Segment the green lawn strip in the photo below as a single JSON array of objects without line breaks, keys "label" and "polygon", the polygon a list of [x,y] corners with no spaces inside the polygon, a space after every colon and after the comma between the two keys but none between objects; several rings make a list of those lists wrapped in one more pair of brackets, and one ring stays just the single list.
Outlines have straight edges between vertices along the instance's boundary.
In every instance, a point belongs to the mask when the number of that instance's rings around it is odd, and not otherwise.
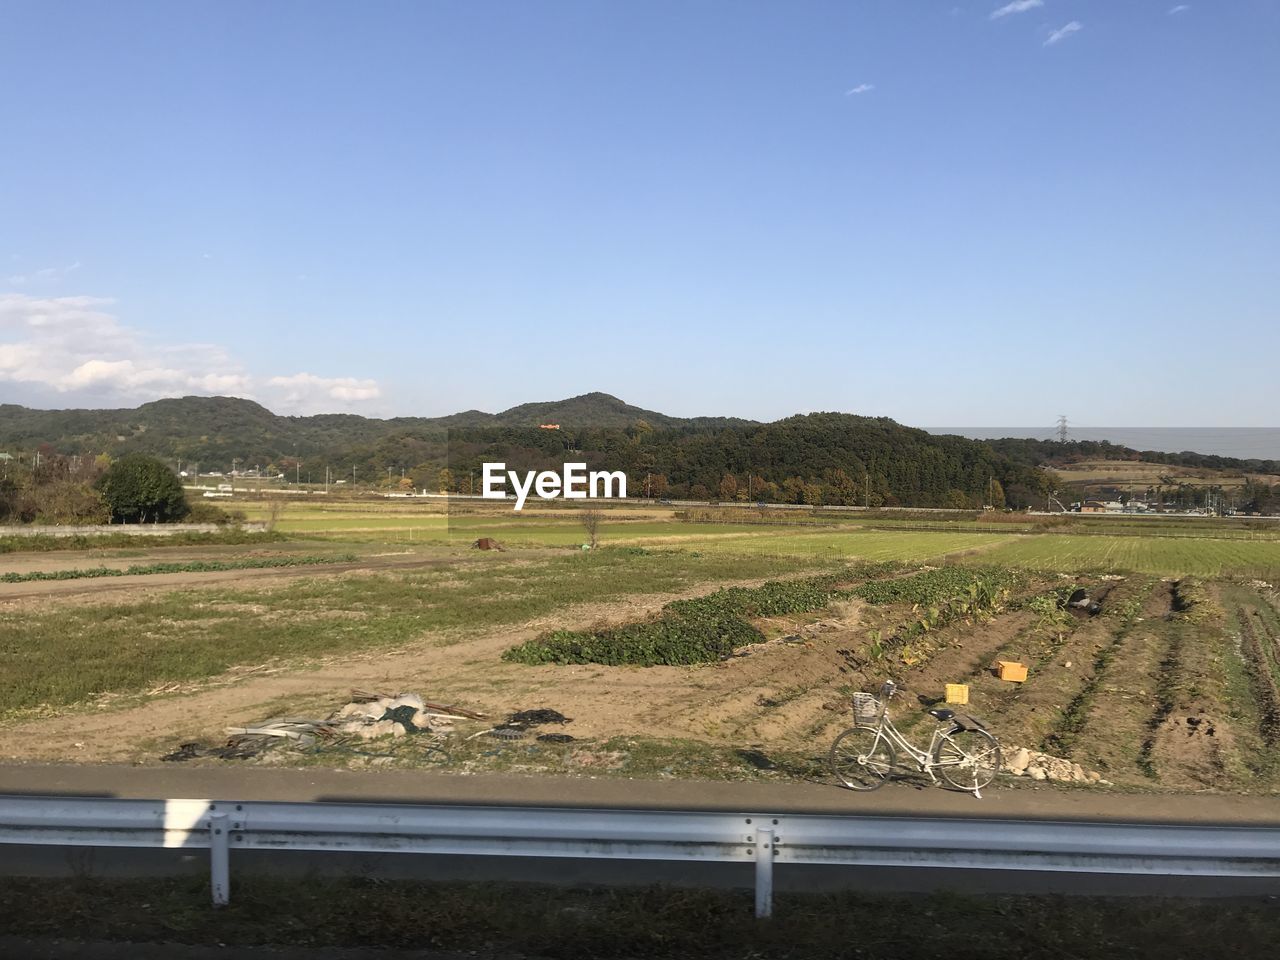
[{"label": "green lawn strip", "polygon": [[771,920],[754,920],[750,891],[653,886],[619,888],[374,879],[360,876],[295,880],[241,873],[237,875],[230,905],[211,910],[206,877],[94,879],[20,878],[0,880],[0,910],[10,934],[42,939],[209,944],[235,948],[259,946],[444,949],[543,957],[552,960],[670,958],[790,960],[814,957],[911,960],[935,960],[940,956],[1017,960],[1027,957],[1118,958],[1195,957],[1199,960],[1259,956],[1280,938],[1280,915],[1267,897],[1190,900],[936,893],[912,896],[853,893],[779,893]]},{"label": "green lawn strip", "polygon": [[750,555],[805,556],[867,562],[894,560],[904,562],[921,562],[953,554],[987,550],[1013,539],[1012,535],[961,532],[872,531],[854,528],[838,530],[797,531],[793,528],[757,529],[746,535],[701,536],[706,528],[700,525],[691,525],[683,529],[679,545],[692,549]]},{"label": "green lawn strip", "polygon": [[982,552],[981,562],[1056,572],[1076,573],[1129,571],[1168,576],[1280,576],[1280,541],[1242,541],[1201,538],[1180,538],[1113,536],[1074,536],[1069,533],[1038,536],[1017,536]]},{"label": "green lawn strip", "polygon": [[249,558],[234,560],[217,560],[143,564],[120,568],[103,567],[19,573],[6,573],[0,576],[0,583],[17,583],[39,581],[54,581],[143,575],[225,571],[318,565],[353,562],[357,559],[355,554],[343,554]]},{"label": "green lawn strip", "polygon": [[645,594],[679,592],[709,581],[733,581],[814,570],[812,561],[698,555],[690,552],[616,549],[530,561],[512,561],[499,554],[485,558],[491,562],[405,573],[298,580],[273,588],[171,592],[129,603],[64,606],[39,611],[9,610],[0,613],[0,717],[28,716],[65,708],[103,693],[141,693],[165,683],[194,681],[217,675],[234,666],[407,645],[435,633],[445,641],[562,611],[577,604]]},{"label": "green lawn strip", "polygon": [[209,533],[195,533],[189,532],[140,535],[107,533],[90,535],[58,536],[39,534],[28,536],[0,536],[0,554],[122,548],[144,548],[149,549],[179,546],[223,545],[247,545],[277,543],[293,539],[279,532],[249,532],[235,529]]}]

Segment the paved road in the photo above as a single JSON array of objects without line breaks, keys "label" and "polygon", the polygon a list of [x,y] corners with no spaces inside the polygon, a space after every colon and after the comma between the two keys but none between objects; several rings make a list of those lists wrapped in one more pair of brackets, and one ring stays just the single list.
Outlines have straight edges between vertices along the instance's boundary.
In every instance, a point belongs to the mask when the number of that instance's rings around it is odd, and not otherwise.
[{"label": "paved road", "polygon": [[241,766],[157,766],[10,764],[0,764],[0,794],[106,796],[151,799],[211,799],[510,805],[830,814],[836,813],[941,817],[1280,825],[1280,796],[1188,795],[1143,795],[1111,792],[1101,788],[1060,789],[1019,785],[985,791],[982,799],[935,787],[893,784],[866,795],[819,783],[742,783],[571,778],[541,776],[457,775],[399,770],[352,770],[257,768]]}]

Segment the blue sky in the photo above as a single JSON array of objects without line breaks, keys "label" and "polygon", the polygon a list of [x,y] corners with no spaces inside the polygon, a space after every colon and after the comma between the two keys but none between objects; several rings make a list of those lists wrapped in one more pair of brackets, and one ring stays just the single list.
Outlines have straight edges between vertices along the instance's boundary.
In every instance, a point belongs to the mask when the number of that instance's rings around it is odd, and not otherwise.
[{"label": "blue sky", "polygon": [[1079,424],[1276,426],[1280,397],[1280,5],[1270,0],[1032,0],[975,2],[348,2],[86,3],[4,0],[0,53],[0,400],[40,406],[129,406],[164,394],[227,393],[251,396],[284,413],[347,410],[374,415],[429,415],[604,391],[664,412],[774,418],[801,411],[838,409],[919,424],[1051,424],[1061,412]]}]

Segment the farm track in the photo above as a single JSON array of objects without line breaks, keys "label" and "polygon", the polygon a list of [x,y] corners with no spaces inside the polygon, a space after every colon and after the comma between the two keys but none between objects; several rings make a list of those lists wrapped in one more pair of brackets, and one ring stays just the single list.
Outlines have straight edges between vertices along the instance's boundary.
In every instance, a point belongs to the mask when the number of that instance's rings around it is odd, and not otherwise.
[{"label": "farm track", "polygon": [[1110,635],[1110,642],[1101,646],[1095,656],[1084,684],[1064,710],[1054,730],[1045,737],[1041,749],[1051,754],[1077,759],[1075,751],[1081,732],[1086,725],[1098,694],[1115,660],[1124,653],[1127,639],[1140,614],[1154,603],[1158,607],[1164,606],[1164,600],[1158,596],[1149,597],[1138,606],[1141,590],[1151,590],[1149,582],[1127,597],[1124,607],[1112,608],[1111,614],[1118,622]]},{"label": "farm track", "polygon": [[1156,583],[1149,587],[1150,592],[1139,614],[1128,623],[1123,645],[1124,655],[1109,661],[1105,677],[1093,685],[1095,696],[1082,712],[1072,746],[1073,759],[1113,780],[1141,782],[1145,777],[1139,762],[1143,744],[1152,729],[1152,718],[1158,707],[1156,683],[1162,661],[1168,656],[1167,639],[1162,626],[1173,611],[1172,584]]},{"label": "farm track", "polygon": [[[1277,657],[1268,657],[1263,641],[1259,635],[1265,628],[1261,623],[1255,625],[1255,620],[1260,619],[1250,615],[1253,611],[1242,605],[1235,610],[1254,690],[1260,709],[1260,732],[1265,743],[1272,748],[1280,746],[1280,687],[1277,683],[1276,672],[1272,662]],[[1267,636],[1273,648],[1280,640]]]},{"label": "farm track", "polygon": [[[1029,632],[1018,645],[1011,645],[1000,659],[1020,660],[1030,665],[1028,680],[1025,684],[1008,684],[988,675],[979,674],[973,681],[980,693],[995,704],[993,726],[1003,742],[1011,745],[1037,747],[1058,730],[1067,709],[1080,695],[1094,676],[1095,665],[1101,652],[1114,643],[1113,616],[1106,612],[1060,633],[1037,630]],[[1115,585],[1106,595],[1104,609],[1117,609],[1142,590],[1144,582],[1130,579]]]},{"label": "farm track", "polygon": [[[367,559],[344,563],[242,569],[238,570],[141,575],[100,578],[40,581],[0,585],[0,603],[33,599],[56,600],[99,596],[127,591],[146,592],[161,590],[187,589],[266,579],[334,577],[355,572],[366,573],[403,572],[480,562],[479,558],[474,559],[461,557],[417,558]],[[535,552],[540,554],[547,551],[521,551],[522,556]]]},{"label": "farm track", "polygon": [[1230,654],[1229,640],[1219,614],[1186,615],[1185,580],[1175,583],[1175,613],[1160,627],[1166,639],[1166,654],[1161,660],[1156,687],[1156,703],[1141,750],[1138,763],[1145,775],[1166,787],[1185,789],[1219,789],[1252,779],[1247,759],[1250,754],[1252,731],[1237,728],[1232,717],[1229,670],[1226,658]]}]

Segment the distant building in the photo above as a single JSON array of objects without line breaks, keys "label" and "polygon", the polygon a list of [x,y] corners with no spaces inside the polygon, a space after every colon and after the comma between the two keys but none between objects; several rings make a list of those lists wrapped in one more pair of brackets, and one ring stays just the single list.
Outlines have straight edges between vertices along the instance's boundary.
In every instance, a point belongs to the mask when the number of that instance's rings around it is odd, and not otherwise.
[{"label": "distant building", "polygon": [[551,430],[559,430],[561,425],[557,424],[540,424],[538,429]]}]

